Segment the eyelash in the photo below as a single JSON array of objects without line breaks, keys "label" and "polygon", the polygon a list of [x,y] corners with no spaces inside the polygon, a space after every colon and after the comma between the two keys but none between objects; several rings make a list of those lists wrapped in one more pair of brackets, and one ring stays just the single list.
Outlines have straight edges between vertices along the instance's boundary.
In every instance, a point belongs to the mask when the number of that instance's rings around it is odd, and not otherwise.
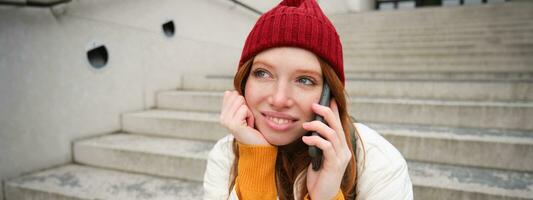
[{"label": "eyelash", "polygon": [[265,78],[261,76],[260,77],[259,73],[263,73],[268,75],[270,74],[266,71],[261,69],[257,69],[253,71],[253,72],[254,77],[261,78]]},{"label": "eyelash", "polygon": [[[310,77],[304,76],[297,78],[297,82],[304,85],[305,86],[311,86],[316,85],[316,81],[314,81],[314,79]],[[265,70],[261,69],[257,69],[252,72],[252,73],[254,77],[259,78],[266,78],[265,75],[261,75],[261,73],[263,73],[269,76],[270,76],[270,73]],[[310,83],[305,84],[307,83],[302,82],[302,80],[308,80]]]},{"label": "eyelash", "polygon": [[[298,82],[304,84],[302,85],[311,86],[316,84],[314,80],[312,78],[308,77],[300,77],[299,79],[298,77]],[[309,81],[311,83],[304,83],[300,81],[304,80],[306,80],[305,79]]]}]

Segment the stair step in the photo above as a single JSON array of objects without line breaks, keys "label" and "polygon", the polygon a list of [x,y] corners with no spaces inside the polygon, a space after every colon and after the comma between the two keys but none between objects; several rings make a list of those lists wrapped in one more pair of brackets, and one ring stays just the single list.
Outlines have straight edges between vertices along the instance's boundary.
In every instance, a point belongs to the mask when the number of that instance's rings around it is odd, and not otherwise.
[{"label": "stair step", "polygon": [[401,27],[401,25],[422,25],[439,25],[458,24],[476,22],[500,22],[511,21],[520,19],[533,17],[533,5],[528,2],[508,2],[503,4],[492,4],[473,6],[432,7],[419,8],[412,10],[401,10],[357,13],[339,14],[328,16],[338,25],[351,24],[372,25],[380,24],[383,25]]},{"label": "stair step", "polygon": [[475,168],[417,162],[408,162],[409,172],[411,179],[413,183],[414,195],[416,199],[451,199],[464,200],[479,199],[502,200],[518,200],[531,199],[533,196],[533,173],[516,172],[499,170]]},{"label": "stair step", "polygon": [[360,37],[356,35],[341,35],[341,40],[344,48],[359,47],[369,47],[378,46],[393,47],[400,46],[433,45],[431,46],[440,45],[508,45],[533,44],[532,34],[528,33],[517,32],[507,35],[463,35],[457,36],[439,35],[435,35],[420,37],[411,36],[409,37],[398,37],[394,36],[380,37],[376,32],[376,36],[372,37]]},{"label": "stair step", "polygon": [[[533,142],[531,142],[532,133],[513,131],[478,129],[464,129],[445,127],[438,129],[433,125],[422,126],[418,125],[376,124],[370,123],[371,126],[381,133],[392,143],[396,145],[402,154],[408,159],[454,164],[528,171],[532,170],[531,160],[521,158],[533,154]],[[127,117],[133,122],[125,122],[125,129],[132,133],[137,133],[168,136],[193,139],[209,140],[216,141],[229,133],[218,123],[218,116],[214,113],[207,112],[151,110],[128,114],[136,117]],[[199,117],[197,121],[185,119],[192,115]],[[170,112],[174,115],[173,120],[169,119]],[[203,134],[205,130],[210,130],[210,134]],[[158,117],[156,113],[165,113],[161,115]],[[443,149],[433,149],[439,146]],[[192,133],[203,133],[201,134],[190,134]]]},{"label": "stair step", "polygon": [[[102,169],[77,165],[67,165],[56,168],[34,173],[9,180],[5,183],[6,200],[31,199],[168,199],[200,199],[202,195],[201,182],[178,180]],[[408,163],[409,171],[414,187],[415,197],[422,199],[432,199],[435,195],[449,197],[455,199],[529,199],[532,195],[533,175],[529,173],[492,170],[409,161]]]},{"label": "stair step", "polygon": [[78,141],[74,143],[74,158],[75,162],[88,165],[119,170],[173,178],[177,178],[198,181],[202,181],[205,170],[205,160],[214,143],[204,141],[157,137],[153,137],[120,133],[122,134],[114,134]]},{"label": "stair step", "polygon": [[[408,124],[433,125],[480,128],[518,129],[523,130],[533,130],[533,124],[529,123],[533,120],[533,103],[529,102],[489,102],[467,101],[437,100],[394,98],[362,97],[355,97],[349,100],[349,113],[353,115],[363,122],[370,122]],[[158,109],[171,109],[193,111],[202,111],[219,112],[221,105],[223,93],[221,92],[189,91],[168,91],[158,93],[157,102]]]},{"label": "stair step", "polygon": [[401,64],[405,63],[414,64],[466,64],[488,65],[492,64],[505,62],[506,63],[529,63],[529,64],[533,63],[533,53],[493,53],[475,53],[473,52],[465,54],[454,54],[450,53],[434,54],[427,53],[425,54],[409,55],[400,53],[388,54],[376,54],[361,52],[353,54],[344,54],[351,64],[359,62],[363,63],[370,62],[378,62],[395,64],[396,63]]},{"label": "stair step", "polygon": [[450,17],[449,19],[441,20],[425,20],[418,18],[407,21],[398,22],[393,16],[389,16],[388,19],[382,19],[370,22],[375,19],[366,19],[363,17],[358,18],[356,17],[345,16],[342,18],[335,18],[331,20],[337,29],[342,31],[353,30],[358,31],[363,33],[384,31],[389,32],[396,32],[400,33],[420,31],[425,32],[436,30],[450,31],[457,30],[503,29],[518,29],[526,27],[531,27],[532,23],[530,20],[533,16],[527,16],[506,18],[493,16],[482,19],[476,19],[472,18],[468,19],[459,19],[456,17]]},{"label": "stair step", "polygon": [[[327,16],[337,25],[355,24],[359,23],[362,25],[375,25],[376,23],[398,27],[402,24],[408,26],[435,26],[437,22],[447,26],[478,23],[485,23],[490,22],[494,24],[501,23],[507,23],[511,21],[519,20],[533,17],[532,15],[533,9],[531,4],[517,4],[515,1],[513,6],[504,5],[502,6],[494,6],[490,9],[482,8],[487,5],[477,6],[471,6],[465,7],[461,6],[455,7],[425,7],[408,10],[395,10],[389,11],[367,12],[343,13],[334,14]],[[456,8],[462,9],[467,8],[470,10],[464,10],[457,12]]]},{"label": "stair step", "polygon": [[357,57],[372,57],[374,56],[386,58],[390,57],[394,58],[407,56],[412,57],[455,57],[459,58],[467,56],[475,57],[479,58],[492,56],[507,57],[518,57],[523,56],[525,57],[533,55],[533,44],[529,46],[525,45],[515,48],[500,46],[494,46],[486,45],[478,47],[447,49],[443,49],[435,48],[431,49],[425,48],[414,49],[414,48],[409,49],[405,48],[404,49],[396,48],[380,48],[382,49],[374,48],[344,48],[344,56]]},{"label": "stair step", "polygon": [[[481,199],[492,198],[496,199],[500,198],[515,199],[516,195],[505,188],[499,188],[505,184],[505,178],[510,177],[512,181],[522,183],[527,181],[531,182],[529,173],[522,173],[496,170],[487,170],[479,168],[451,166],[452,172],[466,176],[466,179],[457,179],[456,175],[449,171],[440,171],[447,168],[440,169],[447,165],[431,164],[415,165],[411,170],[411,176],[415,185],[417,197],[426,195],[430,192],[438,192],[443,194],[468,196],[477,195],[485,197]],[[467,156],[474,156],[475,158],[484,157],[492,161],[478,160],[475,162],[485,162],[480,165],[488,166],[493,165],[501,156],[506,157],[512,157],[512,155],[521,155],[513,152],[513,148],[520,148],[503,142],[494,146],[495,141],[482,137],[475,137],[469,135],[471,141],[464,141],[450,140],[449,135],[442,135],[440,143],[456,143],[460,150],[456,150],[458,156],[466,156],[463,158],[457,159],[460,164],[470,164],[463,162],[469,159]],[[418,151],[433,153],[434,161],[442,157],[444,161],[456,162],[451,157],[441,155],[450,152],[436,151],[433,149],[421,149]],[[435,131],[427,133],[428,137],[421,133],[411,137],[421,137],[418,140],[430,141],[427,143],[434,144],[439,143],[439,137],[435,137]],[[482,172],[487,173],[496,171],[497,177],[503,177],[502,180],[496,180],[502,185],[492,185],[495,180],[484,180],[482,175],[478,175]],[[204,113],[204,120],[209,116],[213,117],[213,120],[205,120],[203,126],[196,125],[195,127],[211,127],[218,126],[218,122],[213,122],[216,117],[209,113]],[[461,147],[462,146],[475,144],[478,143],[489,143],[481,145],[486,150],[474,150],[469,153],[460,152],[469,150]],[[181,132],[202,132],[200,131],[195,131],[182,123],[181,129],[175,128],[176,136]],[[392,138],[391,143],[397,143],[402,139],[396,139],[389,131],[385,131],[385,137]],[[502,153],[511,152],[511,155],[502,155],[491,153],[500,150],[501,147]],[[505,141],[512,140],[518,140],[513,138],[503,138],[504,136],[495,137],[497,140],[501,139]],[[524,167],[524,163],[516,162],[508,164],[511,166],[520,166]],[[444,180],[450,183],[454,183],[453,187],[439,184]],[[215,140],[219,138],[217,132],[213,131],[212,139]],[[416,156],[415,154],[405,152],[405,156]],[[201,112],[190,112],[190,115],[197,115]],[[182,111],[176,111],[185,116],[188,116]],[[399,130],[397,135],[406,135]],[[531,149],[530,144],[526,144],[527,148]],[[528,193],[532,191],[528,190],[521,192]],[[526,149],[527,155],[532,153]],[[200,139],[206,139],[202,135]],[[399,148],[400,151],[404,150],[403,148]],[[429,158],[432,155],[425,155]],[[177,116],[175,120],[180,120]],[[478,154],[487,154],[485,155],[476,155]],[[503,164],[495,164],[501,166]],[[449,178],[445,178],[446,174]],[[516,189],[511,190],[516,192]]]},{"label": "stair step", "polygon": [[[472,81],[473,82],[477,81],[494,82],[507,82],[505,81],[514,82],[528,82],[533,81],[533,72],[524,71],[512,72],[464,72],[444,71],[440,72],[422,71],[411,72],[399,71],[352,71],[352,69],[345,69],[345,77],[347,81],[352,80],[370,80],[377,81],[381,80],[404,81],[430,81],[432,80],[436,82],[442,81],[447,82],[463,81],[464,82]],[[233,76],[227,78],[232,78]]]},{"label": "stair step", "polygon": [[472,31],[479,30],[510,30],[514,29],[518,30],[531,27],[533,24],[530,20],[533,16],[527,16],[523,17],[519,17],[503,19],[492,19],[487,18],[483,19],[473,19],[461,20],[452,18],[447,21],[436,22],[434,21],[423,21],[419,19],[412,19],[413,23],[405,22],[400,22],[394,23],[393,17],[377,22],[371,23],[366,19],[359,19],[355,18],[349,19],[333,19],[332,22],[338,31],[343,32],[348,31],[352,31],[367,34],[374,32],[388,32],[386,34],[392,34],[391,32],[401,33],[420,32],[448,31],[452,32],[456,30]]},{"label": "stair step", "polygon": [[506,60],[494,60],[489,61],[483,60],[467,60],[459,61],[451,59],[442,61],[435,61],[430,59],[424,60],[421,59],[416,61],[407,61],[391,59],[387,60],[380,60],[377,58],[372,61],[364,61],[350,58],[346,56],[344,66],[347,71],[392,71],[415,72],[419,71],[442,72],[452,71],[459,72],[472,72],[476,71],[483,72],[533,72],[533,61],[514,60],[510,59]]},{"label": "stair step", "polygon": [[509,72],[524,71],[533,71],[533,56],[529,57],[521,56],[509,56],[479,57],[473,56],[469,58],[466,56],[455,57],[451,56],[442,57],[436,56],[382,56],[372,56],[370,55],[366,57],[360,56],[346,56],[344,65],[346,70],[380,70],[387,71],[391,70],[396,71],[465,71]]},{"label": "stair step", "polygon": [[108,170],[91,167],[70,164],[47,170],[34,173],[9,180],[5,182],[5,194],[6,200],[34,199],[47,200],[65,199],[72,200],[102,199],[115,200],[148,200],[155,199],[160,200],[169,199],[201,199],[203,194],[201,182],[172,179]]},{"label": "stair step", "polygon": [[[182,86],[179,88],[185,90],[204,91],[217,91],[234,90],[233,83],[233,74],[231,75],[197,75],[199,76],[186,75],[182,77]],[[160,100],[157,98],[156,96],[156,100]]]},{"label": "stair step", "polygon": [[501,102],[488,102],[466,101],[405,99],[381,98],[371,98],[359,97],[353,99],[349,107],[349,113],[364,122],[390,123],[399,124],[413,124],[442,126],[478,128],[515,129],[522,130],[533,130],[533,125],[529,122],[533,121],[533,103]]},{"label": "stair step", "polygon": [[214,112],[197,112],[173,110],[148,110],[146,111],[142,111],[126,113],[122,114],[122,130],[129,133],[133,133],[145,135],[150,135],[181,138],[184,139],[191,139],[215,141],[223,137],[228,134],[227,130],[219,124],[219,114]]},{"label": "stair step", "polygon": [[487,57],[504,59],[507,58],[514,58],[533,57],[533,44],[530,50],[512,50],[504,51],[502,48],[499,52],[495,50],[492,51],[488,50],[484,51],[474,50],[459,50],[455,51],[445,50],[432,50],[400,51],[396,50],[386,51],[378,51],[364,50],[364,49],[357,51],[345,51],[344,56],[354,59],[376,58],[387,59],[403,59],[407,58],[412,59],[436,59],[434,58],[442,59],[451,57],[459,60],[464,59],[471,58],[468,60],[476,59],[489,58]]},{"label": "stair step", "polygon": [[361,40],[364,38],[358,38],[354,36],[354,38],[341,38],[342,43],[344,48],[361,47],[367,47],[382,46],[386,47],[411,46],[419,46],[423,45],[427,46],[429,45],[433,46],[458,45],[513,45],[526,44],[528,45],[533,43],[533,34],[517,34],[516,36],[510,37],[486,36],[488,37],[481,36],[477,36],[458,38],[419,38],[397,38],[393,37],[389,38],[374,38],[366,40]]},{"label": "stair step", "polygon": [[393,98],[414,98],[427,99],[485,101],[533,101],[533,81],[467,81],[463,80],[443,81],[427,79],[423,80],[404,80],[384,79],[380,80],[370,79],[354,79],[346,82],[346,90],[351,97],[370,97]]},{"label": "stair step", "polygon": [[[483,18],[477,18],[461,19],[456,16],[450,17],[447,19],[423,19],[417,16],[412,12],[409,14],[413,14],[407,19],[398,19],[394,16],[390,15],[382,18],[383,19],[372,18],[368,18],[368,15],[364,16],[366,14],[372,14],[370,13],[365,13],[356,17],[346,15],[338,17],[332,16],[331,20],[335,27],[341,31],[350,30],[357,30],[363,32],[374,32],[385,31],[389,32],[430,31],[433,29],[440,30],[467,30],[490,29],[498,29],[507,28],[509,29],[525,27],[530,27],[532,23],[529,21],[533,16],[505,17],[499,17],[494,14]],[[379,12],[382,13],[387,14],[387,12]]]},{"label": "stair step", "polygon": [[451,38],[460,37],[458,38],[475,36],[482,37],[499,37],[511,39],[512,36],[525,35],[530,35],[533,30],[533,23],[530,17],[525,23],[518,22],[513,26],[491,26],[487,24],[469,26],[465,24],[464,26],[424,26],[414,27],[404,26],[400,27],[388,26],[368,26],[368,27],[357,25],[357,27],[351,27],[346,25],[338,26],[337,31],[342,39],[357,40],[365,41],[380,38],[393,38],[393,37],[405,39],[410,38]]},{"label": "stair step", "polygon": [[[441,73],[421,72],[405,73],[407,72],[368,72],[346,71],[346,91],[350,96],[357,97],[382,97],[411,98],[453,100],[507,101],[529,101],[533,100],[533,73],[525,72],[511,73],[465,73],[445,72]],[[218,91],[233,90],[232,84],[233,78],[232,76],[209,77],[203,76],[192,77],[184,78],[184,90],[205,91]],[[217,104],[221,103],[218,101],[209,101],[204,105]],[[166,100],[158,98],[157,102]],[[205,101],[213,99],[209,98],[199,101]],[[217,95],[210,93],[206,93],[206,95]]]},{"label": "stair step", "polygon": [[384,26],[384,24],[371,24],[364,26],[355,22],[347,23],[338,23],[334,21],[338,32],[345,33],[354,33],[360,36],[373,36],[374,33],[380,36],[385,35],[409,35],[413,34],[418,35],[428,35],[432,33],[438,34],[449,34],[472,33],[480,32],[485,33],[505,33],[513,31],[519,32],[520,31],[530,31],[533,26],[533,22],[531,22],[531,17],[526,18],[522,18],[508,19],[504,21],[499,21],[493,22],[487,19],[478,21],[474,20],[452,23],[454,22],[446,22],[438,24],[407,24],[405,23],[400,26]]},{"label": "stair step", "polygon": [[437,25],[434,23],[438,22],[444,25],[456,25],[478,23],[482,22],[501,23],[533,17],[532,14],[533,9],[531,4],[526,4],[518,2],[511,2],[506,4],[500,5],[462,6],[450,7],[425,7],[408,10],[397,10],[373,12],[366,12],[344,13],[333,14],[328,16],[336,25],[354,24],[354,22],[364,25],[374,25],[377,23],[399,27],[401,23],[407,26],[428,25]]},{"label": "stair step", "polygon": [[366,124],[381,134],[399,150],[406,159],[417,161],[422,161],[434,163],[440,163],[509,170],[528,171],[533,173],[533,159],[523,159],[533,157],[533,134],[530,132],[510,131],[506,131],[490,129],[467,129],[432,126],[401,125],[381,124]]},{"label": "stair step", "polygon": [[499,27],[495,28],[491,27],[469,28],[465,27],[457,28],[451,28],[443,27],[431,29],[421,29],[399,30],[381,30],[371,31],[367,29],[363,30],[351,29],[342,29],[338,30],[340,37],[345,41],[376,41],[389,39],[390,40],[409,41],[414,39],[418,39],[422,41],[431,40],[476,40],[491,38],[499,38],[502,40],[512,39],[518,37],[526,37],[533,34],[533,23],[515,28]]},{"label": "stair step", "polygon": [[[361,41],[343,42],[343,50],[345,53],[351,51],[378,52],[376,51],[431,51],[459,51],[463,49],[465,50],[490,51],[498,52],[505,51],[521,51],[523,50],[528,51],[532,48],[533,44],[529,43],[522,43],[519,41],[503,41],[497,37],[488,37],[482,40],[481,39],[465,41],[452,41],[447,43],[425,42],[427,43],[419,42],[390,43]],[[524,38],[520,39],[513,39],[514,40],[529,40]]]}]

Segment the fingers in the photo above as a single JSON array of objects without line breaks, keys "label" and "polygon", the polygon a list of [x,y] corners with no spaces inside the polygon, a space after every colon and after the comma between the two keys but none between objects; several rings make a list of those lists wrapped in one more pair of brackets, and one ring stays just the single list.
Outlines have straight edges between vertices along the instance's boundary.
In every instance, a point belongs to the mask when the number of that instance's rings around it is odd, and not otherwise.
[{"label": "fingers", "polygon": [[221,110],[221,113],[226,113],[230,112],[233,114],[235,112],[231,112],[231,111],[235,109],[234,106],[232,106],[235,102],[235,98],[238,96],[236,92],[237,91],[225,91],[224,95],[223,102]]},{"label": "fingers", "polygon": [[235,120],[239,120],[239,124],[247,125],[246,116],[247,116],[249,111],[246,105],[241,105],[235,113],[234,118]]},{"label": "fingers", "polygon": [[343,145],[346,146],[341,148],[336,148],[331,142],[322,138],[318,136],[302,136],[302,141],[306,144],[311,146],[315,146],[322,150],[324,158],[324,167],[331,168],[338,170],[345,169],[349,162],[352,158],[352,154],[347,145]]},{"label": "fingers", "polygon": [[226,91],[224,94],[223,104],[222,105],[221,112],[227,112],[232,113],[232,117],[235,112],[244,102],[244,97],[243,97],[236,91]]},{"label": "fingers", "polygon": [[330,102],[330,108],[333,112],[335,117],[340,121],[340,115],[338,110],[338,106],[335,99],[332,99]]},{"label": "fingers", "polygon": [[242,105],[244,104],[244,97],[240,96],[237,92],[231,92],[233,93],[229,99],[231,103],[230,102],[228,110],[231,114],[232,112],[234,117],[236,113],[241,106]]},{"label": "fingers", "polygon": [[332,99],[330,103],[330,107],[334,114],[334,115],[339,123],[338,124],[339,128],[343,131],[337,132],[340,133],[339,137],[341,138],[340,140],[345,143],[346,143],[346,138],[342,125],[340,118],[340,116],[337,103],[335,99]]},{"label": "fingers", "polygon": [[337,157],[336,154],[335,150],[332,144],[328,141],[318,136],[305,136],[301,138],[303,142],[310,146],[315,146],[322,150],[326,160],[330,160]]},{"label": "fingers", "polygon": [[245,126],[248,122],[244,119],[249,116],[248,112],[250,112],[246,105],[243,97],[236,91],[226,91],[224,94],[223,104],[221,109],[220,120],[224,125],[231,129],[240,124],[244,122]]},{"label": "fingers", "polygon": [[258,130],[254,129],[254,120],[253,114],[249,108],[243,96],[236,91],[225,91],[224,96],[220,117],[220,122],[223,126],[229,130],[236,140],[244,144],[255,145],[270,145],[263,136]]},{"label": "fingers", "polygon": [[348,145],[347,146],[345,135],[339,115],[338,107],[335,100],[333,98],[329,107],[323,106],[316,104],[312,105],[312,110],[319,115],[323,116],[327,124],[317,121],[308,122],[303,124],[303,128],[309,131],[315,131],[319,133],[323,138],[316,136],[305,136],[301,139],[307,144],[310,145],[314,145],[321,149],[328,160],[338,160],[343,164],[348,162],[351,155]]},{"label": "fingers", "polygon": [[335,130],[334,130],[325,124],[319,121],[311,121],[313,122],[309,122],[303,123],[303,128],[307,130],[308,131],[315,131],[317,132],[328,141],[329,141],[333,144],[333,148],[337,150],[340,146],[340,141]]},{"label": "fingers", "polygon": [[323,116],[325,120],[329,127],[331,127],[337,134],[337,138],[338,136],[339,140],[346,144],[346,141],[343,128],[340,119],[337,105],[335,99],[332,98],[330,105],[331,107],[322,106],[318,104],[313,104],[312,106],[312,110],[319,115]]},{"label": "fingers", "polygon": [[228,100],[231,93],[230,91],[225,91],[224,94],[222,103],[221,114],[225,113],[227,109],[227,105],[229,101],[230,100]]}]

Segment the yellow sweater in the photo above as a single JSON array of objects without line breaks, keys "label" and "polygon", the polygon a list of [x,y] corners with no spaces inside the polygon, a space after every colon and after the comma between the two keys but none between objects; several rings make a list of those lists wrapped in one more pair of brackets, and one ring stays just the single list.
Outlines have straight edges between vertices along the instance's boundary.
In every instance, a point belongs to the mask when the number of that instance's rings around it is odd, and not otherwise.
[{"label": "yellow sweater", "polygon": [[[254,200],[259,199],[269,199],[267,200],[277,199],[277,192],[275,178],[275,167],[277,152],[277,147],[271,146],[265,146],[249,145],[238,143],[239,147],[238,173],[236,180],[235,186],[238,197],[243,200],[252,199]],[[339,200],[344,199],[342,192],[340,189],[334,199]],[[304,199],[309,199],[307,194]]]}]

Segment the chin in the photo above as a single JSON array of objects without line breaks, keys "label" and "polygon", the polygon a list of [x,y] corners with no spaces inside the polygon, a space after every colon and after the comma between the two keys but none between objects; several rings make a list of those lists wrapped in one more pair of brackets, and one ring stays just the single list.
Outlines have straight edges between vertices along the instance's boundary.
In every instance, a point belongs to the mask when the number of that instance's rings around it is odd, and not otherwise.
[{"label": "chin", "polygon": [[295,141],[296,140],[300,139],[303,134],[297,134],[297,136],[293,137],[293,133],[265,133],[263,135],[268,143],[275,146],[283,146],[291,143]]},{"label": "chin", "polygon": [[272,139],[265,137],[265,138],[269,144],[270,143],[271,145],[278,146],[282,146],[290,143],[293,141],[286,140]]}]

